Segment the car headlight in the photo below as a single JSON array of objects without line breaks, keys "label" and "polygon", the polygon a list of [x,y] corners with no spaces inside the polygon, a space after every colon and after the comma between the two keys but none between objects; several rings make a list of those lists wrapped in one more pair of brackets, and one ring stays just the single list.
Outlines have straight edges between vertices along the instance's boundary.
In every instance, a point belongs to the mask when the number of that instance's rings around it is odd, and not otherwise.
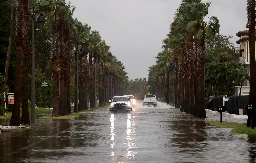
[{"label": "car headlight", "polygon": [[128,107],[131,107],[131,103],[129,101],[127,104]]},{"label": "car headlight", "polygon": [[109,106],[114,107],[114,103],[110,103],[112,104]]},{"label": "car headlight", "polygon": [[134,105],[136,102],[136,100],[131,101],[133,102]]}]

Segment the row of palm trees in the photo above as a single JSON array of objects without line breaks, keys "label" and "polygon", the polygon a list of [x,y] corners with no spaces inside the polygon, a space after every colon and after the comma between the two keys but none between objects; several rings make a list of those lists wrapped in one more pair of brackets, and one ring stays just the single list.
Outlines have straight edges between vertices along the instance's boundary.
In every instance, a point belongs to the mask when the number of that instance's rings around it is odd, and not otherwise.
[{"label": "row of palm trees", "polygon": [[158,53],[157,58],[156,65],[151,66],[149,69],[149,83],[153,85],[152,90],[158,96],[165,97],[165,101],[169,104],[172,100],[172,104],[179,108],[183,111],[199,117],[206,117],[205,108],[205,45],[207,37],[210,37],[218,33],[219,29],[218,19],[213,16],[207,24],[204,20],[204,18],[208,13],[208,9],[211,3],[202,3],[201,0],[183,0],[175,15],[174,21],[170,24],[170,31],[163,42],[163,48],[162,52]]},{"label": "row of palm trees", "polygon": [[[75,101],[75,111],[81,111],[90,108],[96,108],[96,96],[99,100],[99,106],[104,106],[113,95],[123,94],[124,83],[128,80],[124,65],[110,52],[110,48],[101,37],[98,31],[92,31],[88,24],[83,24],[72,16],[74,9],[70,3],[66,3],[65,0],[42,0],[38,1],[20,0],[13,0],[11,5],[15,7],[15,46],[16,53],[15,62],[15,104],[12,110],[11,125],[30,124],[29,113],[29,85],[31,52],[30,45],[30,16],[32,7],[37,5],[35,13],[43,10],[48,22],[44,24],[35,24],[36,60],[36,90],[39,90],[40,85],[45,79],[51,86],[51,90],[53,110],[52,115],[57,116],[66,115],[72,113],[70,103]],[[77,97],[71,96],[76,81],[78,88],[76,92]],[[20,107],[22,107],[22,115],[20,119]]]}]

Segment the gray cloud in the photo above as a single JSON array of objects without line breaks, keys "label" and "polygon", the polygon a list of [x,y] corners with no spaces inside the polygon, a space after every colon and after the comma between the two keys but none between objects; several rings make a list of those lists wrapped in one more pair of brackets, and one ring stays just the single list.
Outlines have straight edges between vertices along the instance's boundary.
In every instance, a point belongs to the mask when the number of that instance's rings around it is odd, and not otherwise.
[{"label": "gray cloud", "polygon": [[[74,15],[78,20],[91,26],[93,30],[98,30],[103,38],[111,48],[111,52],[124,64],[126,72],[128,73],[129,79],[142,78],[148,78],[148,68],[154,64],[157,53],[161,51],[162,41],[166,36],[169,31],[169,26],[173,20],[176,11],[180,4],[181,0],[71,0],[71,4],[76,7]],[[239,39],[234,35],[240,30],[245,29],[246,19],[246,2],[239,0],[213,0],[209,9],[209,13],[207,17],[213,16],[217,16],[220,21],[221,28],[220,31],[223,35],[234,36],[231,40],[237,47],[238,45],[234,42]],[[209,1],[203,0],[204,3]]]}]

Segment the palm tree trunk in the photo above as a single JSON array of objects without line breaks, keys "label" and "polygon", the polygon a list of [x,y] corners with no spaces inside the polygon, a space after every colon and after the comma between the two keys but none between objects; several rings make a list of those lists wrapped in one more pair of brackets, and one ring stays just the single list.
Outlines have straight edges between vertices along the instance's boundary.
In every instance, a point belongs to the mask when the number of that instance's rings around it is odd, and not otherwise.
[{"label": "palm tree trunk", "polygon": [[188,81],[187,86],[187,100],[188,104],[187,105],[188,109],[188,113],[191,114],[192,114],[192,93],[193,95],[192,88],[192,73],[193,73],[192,69],[192,65],[193,49],[193,35],[192,35],[189,33],[187,37],[187,83]]},{"label": "palm tree trunk", "polygon": [[85,65],[86,63],[85,68],[85,79],[84,86],[83,97],[85,106],[84,110],[85,108],[87,111],[88,107],[88,92],[89,94],[88,89],[88,87],[89,83],[88,85],[89,77],[89,66],[87,58],[87,57],[86,55]]},{"label": "palm tree trunk", "polygon": [[195,79],[196,75],[195,77],[196,67],[196,51],[195,46],[196,48],[196,43],[194,38],[191,39],[193,39],[193,43],[191,60],[191,89],[190,87],[191,91],[191,114],[196,115],[195,108],[195,88],[194,90],[195,86]]},{"label": "palm tree trunk", "polygon": [[174,101],[174,105],[176,109],[178,106],[178,84],[179,86],[178,77],[178,60],[175,56],[174,62],[175,66],[174,69],[175,73],[174,86],[174,95],[175,93]]},{"label": "palm tree trunk", "polygon": [[8,75],[9,72],[10,58],[11,53],[12,41],[13,25],[13,21],[14,9],[14,0],[11,0],[10,2],[11,8],[11,12],[10,23],[10,27],[9,42],[7,54],[7,58],[6,63],[5,73],[4,84],[7,85]]},{"label": "palm tree trunk", "polygon": [[199,84],[198,91],[199,94],[197,95],[199,96],[198,103],[199,106],[198,115],[199,118],[204,118],[206,117],[205,106],[205,28],[203,25],[203,36],[199,46],[200,46],[199,61],[199,78],[200,80],[198,84]]},{"label": "palm tree trunk", "polygon": [[113,97],[113,77],[111,73],[110,75],[110,81],[109,85],[110,85],[109,93],[110,95],[109,96],[111,100]]},{"label": "palm tree trunk", "polygon": [[181,112],[184,112],[185,111],[184,100],[185,90],[184,86],[185,88],[185,85],[184,74],[185,76],[184,71],[184,67],[183,62],[180,66],[180,93],[181,91],[180,96],[180,101],[181,109],[180,107]]},{"label": "palm tree trunk", "polygon": [[65,94],[66,106],[67,114],[69,114],[71,113],[70,98],[70,77],[71,79],[70,74],[70,26],[68,22],[66,20],[65,22],[65,32],[64,30],[65,36],[65,40],[64,38],[65,44],[65,63],[64,61],[65,69],[64,77],[65,81]]},{"label": "palm tree trunk", "polygon": [[106,78],[107,82],[107,90],[106,95],[107,103],[110,99],[111,101],[110,90],[110,76],[108,68],[106,73],[108,74],[106,74],[107,78],[106,76],[107,80]]},{"label": "palm tree trunk", "polygon": [[58,93],[59,88],[58,81],[59,77],[57,68],[57,64],[58,56],[57,58],[58,47],[57,42],[58,40],[55,33],[57,32],[56,30],[57,22],[54,22],[52,25],[52,42],[51,53],[52,75],[52,80],[53,98],[53,109],[52,116],[59,116]]},{"label": "palm tree trunk", "polygon": [[65,70],[64,59],[65,52],[64,39],[64,20],[61,19],[60,21],[59,36],[60,45],[59,54],[60,73],[59,86],[59,115],[62,116],[66,115],[67,113],[65,107],[65,80],[64,82],[65,75],[64,68]]},{"label": "palm tree trunk", "polygon": [[88,68],[89,70],[88,64],[87,55],[86,53],[83,57],[81,65],[81,70],[80,70],[81,72],[80,81],[81,79],[80,83],[81,83],[80,87],[81,95],[79,97],[79,101],[81,100],[82,102],[81,109],[79,105],[79,111],[83,110],[87,110],[88,108],[88,85],[89,77],[89,73]]},{"label": "palm tree trunk", "polygon": [[98,74],[99,74],[98,77],[98,82],[99,96],[99,106],[101,107],[105,105],[103,105],[104,101],[103,103],[104,98],[103,93],[104,93],[103,88],[103,66],[104,65],[100,64]]},{"label": "palm tree trunk", "polygon": [[[75,87],[75,97],[74,101],[75,99],[74,104],[74,112],[78,112],[79,109],[77,108],[79,107],[78,104],[78,100],[81,93],[82,92],[78,92],[78,84],[80,84],[78,79],[79,77],[79,68],[81,65],[81,63],[79,63],[78,54],[78,42],[76,42],[76,50],[74,54],[75,54],[75,85],[74,83]],[[82,86],[80,85],[79,85],[80,87]]]},{"label": "palm tree trunk", "polygon": [[181,108],[181,103],[182,89],[182,80],[181,76],[182,76],[181,68],[181,64],[178,63],[178,67],[177,65],[178,70],[177,73],[178,71],[177,75],[178,73],[177,78],[178,86],[177,91],[178,89],[177,93],[177,96],[178,108]]},{"label": "palm tree trunk", "polygon": [[103,93],[102,91],[103,100],[103,104],[101,105],[105,106],[107,101],[106,102],[106,98],[107,100],[106,95],[107,86],[106,81],[106,73],[104,64],[103,63],[102,72],[102,89]]},{"label": "palm tree trunk", "polygon": [[90,108],[94,108],[94,103],[95,105],[94,98],[95,100],[94,95],[94,86],[95,88],[94,83],[94,66],[92,58],[92,55],[93,54],[89,53],[89,74],[90,84],[89,88],[90,92]]},{"label": "palm tree trunk", "polygon": [[20,110],[21,92],[21,69],[22,51],[22,42],[23,44],[22,35],[22,26],[23,12],[22,1],[24,0],[17,0],[17,5],[16,10],[17,8],[16,25],[16,53],[15,72],[15,81],[14,96],[15,98],[14,107],[12,110],[12,115],[10,121],[10,125],[19,126],[20,124]]},{"label": "palm tree trunk", "polygon": [[[255,0],[249,0],[248,9],[249,27],[249,41],[250,59],[250,88],[249,99],[249,103],[253,105],[255,111],[256,101],[256,71],[255,54]],[[255,116],[254,118],[256,118]],[[254,125],[256,125],[255,123]]]},{"label": "palm tree trunk", "polygon": [[24,38],[22,50],[23,52],[23,73],[23,85],[22,89],[23,91],[22,106],[22,110],[21,123],[24,124],[30,124],[29,114],[28,109],[28,73],[28,65],[29,67],[28,60],[29,55],[30,57],[29,46],[29,37],[28,33],[29,29],[29,17],[28,4],[28,0],[23,0],[23,14],[24,12],[23,19],[23,40]]},{"label": "palm tree trunk", "polygon": [[169,94],[170,88],[169,84],[170,82],[170,77],[169,79],[170,75],[169,68],[168,66],[166,73],[167,74],[166,85],[166,103],[169,104],[170,102],[170,98],[169,96],[170,92]]}]

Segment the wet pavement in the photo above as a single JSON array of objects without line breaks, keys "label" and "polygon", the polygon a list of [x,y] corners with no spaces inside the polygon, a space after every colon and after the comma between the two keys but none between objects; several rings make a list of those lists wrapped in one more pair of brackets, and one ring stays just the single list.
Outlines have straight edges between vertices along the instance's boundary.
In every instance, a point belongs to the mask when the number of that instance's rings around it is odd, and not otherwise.
[{"label": "wet pavement", "polygon": [[21,130],[17,132],[8,132],[0,134],[0,162],[8,163],[9,162],[49,162],[60,163],[64,162],[73,163],[153,163],[190,163],[194,162],[213,163],[221,162],[226,163],[232,163],[236,162],[241,163],[254,162],[256,157],[256,146],[255,139],[251,139],[244,135],[234,135],[230,133],[231,129],[225,129],[217,128],[208,124],[203,120],[194,118],[185,113],[181,113],[178,109],[174,109],[163,103],[159,103],[158,107],[142,106],[142,103],[138,103],[134,109],[130,112],[111,113],[106,109],[101,109],[84,115],[76,119],[66,120],[38,119],[35,125],[28,129]]}]

